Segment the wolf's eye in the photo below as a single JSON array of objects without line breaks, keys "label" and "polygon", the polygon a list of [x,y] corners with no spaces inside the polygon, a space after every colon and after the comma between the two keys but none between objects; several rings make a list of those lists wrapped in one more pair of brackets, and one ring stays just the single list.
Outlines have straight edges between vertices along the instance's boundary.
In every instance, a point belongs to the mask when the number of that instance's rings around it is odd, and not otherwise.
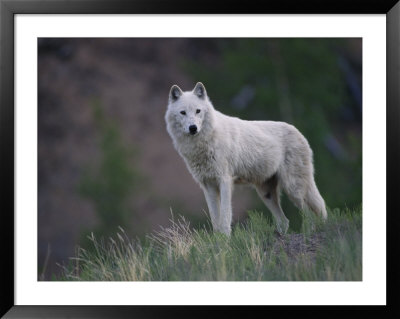
[{"label": "wolf's eye", "polygon": [[183,115],[186,115],[186,112],[184,111],[179,112]]},{"label": "wolf's eye", "polygon": [[196,114],[200,113],[200,109],[197,109],[196,112]]}]

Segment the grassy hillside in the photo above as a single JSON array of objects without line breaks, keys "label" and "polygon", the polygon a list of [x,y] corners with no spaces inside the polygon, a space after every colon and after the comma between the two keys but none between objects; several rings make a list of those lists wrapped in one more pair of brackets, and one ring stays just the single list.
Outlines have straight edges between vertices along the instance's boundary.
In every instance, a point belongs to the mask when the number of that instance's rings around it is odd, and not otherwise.
[{"label": "grassy hillside", "polygon": [[201,229],[192,229],[187,221],[182,217],[172,221],[172,226],[150,235],[143,241],[129,239],[122,229],[117,236],[106,241],[90,237],[94,249],[88,250],[78,249],[76,257],[72,258],[70,263],[64,270],[61,280],[124,281],[212,281],[216,280],[229,281],[263,281],[267,280],[288,281],[296,280],[305,281],[357,281],[362,280],[362,209],[341,211],[336,209],[329,212],[328,222],[323,223],[312,216],[305,218],[300,232],[296,233],[289,230],[288,234],[282,236],[277,233],[273,224],[264,214],[257,212],[250,212],[246,223],[235,225],[230,238],[218,233],[212,233],[207,226]]}]

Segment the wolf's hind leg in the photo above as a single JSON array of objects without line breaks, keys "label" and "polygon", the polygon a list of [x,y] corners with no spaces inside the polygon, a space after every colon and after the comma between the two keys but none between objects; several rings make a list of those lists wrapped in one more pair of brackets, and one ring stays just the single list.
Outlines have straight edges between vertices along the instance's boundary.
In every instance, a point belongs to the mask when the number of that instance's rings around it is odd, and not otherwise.
[{"label": "wolf's hind leg", "polygon": [[284,234],[287,232],[289,225],[289,221],[284,214],[280,204],[280,187],[279,183],[278,176],[275,174],[261,185],[256,185],[256,190],[259,196],[270,211],[273,215],[276,222],[278,231],[282,234]]}]

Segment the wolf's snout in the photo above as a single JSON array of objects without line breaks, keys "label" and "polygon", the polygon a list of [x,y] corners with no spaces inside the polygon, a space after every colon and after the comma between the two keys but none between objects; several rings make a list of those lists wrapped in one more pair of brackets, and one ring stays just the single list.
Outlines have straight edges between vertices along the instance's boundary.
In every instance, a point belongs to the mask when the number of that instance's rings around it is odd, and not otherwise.
[{"label": "wolf's snout", "polygon": [[190,135],[191,134],[193,135],[197,133],[197,126],[195,125],[190,125],[189,128]]}]

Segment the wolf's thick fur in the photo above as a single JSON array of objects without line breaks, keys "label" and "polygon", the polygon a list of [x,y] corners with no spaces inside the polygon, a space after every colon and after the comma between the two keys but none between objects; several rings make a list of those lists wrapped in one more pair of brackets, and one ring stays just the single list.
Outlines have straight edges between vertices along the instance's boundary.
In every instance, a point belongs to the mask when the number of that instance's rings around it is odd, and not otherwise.
[{"label": "wolf's thick fur", "polygon": [[262,200],[272,213],[276,221],[278,230],[284,234],[287,230],[290,223],[285,216],[280,205],[280,190],[283,189],[294,204],[300,209],[309,209],[324,219],[328,218],[324,201],[317,188],[314,179],[312,156],[312,151],[307,141],[301,133],[293,126],[283,122],[265,121],[249,121],[225,115],[215,109],[208,97],[204,85],[199,82],[192,91],[184,92],[175,84],[170,91],[168,108],[165,117],[167,125],[167,130],[172,138],[174,146],[184,160],[189,170],[204,192],[214,230],[229,234],[231,230],[232,211],[231,200],[233,185],[240,183],[253,185]]}]

